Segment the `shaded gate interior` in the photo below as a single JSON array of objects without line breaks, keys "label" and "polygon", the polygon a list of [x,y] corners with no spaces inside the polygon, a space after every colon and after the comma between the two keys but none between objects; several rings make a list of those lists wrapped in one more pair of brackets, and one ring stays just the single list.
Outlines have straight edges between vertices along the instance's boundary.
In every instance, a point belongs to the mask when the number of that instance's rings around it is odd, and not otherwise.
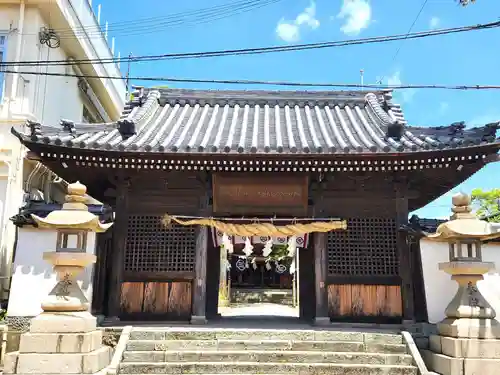
[{"label": "shaded gate interior", "polygon": [[386,218],[349,218],[347,222],[347,230],[329,232],[327,239],[328,269],[328,302],[330,318],[334,321],[378,321],[397,322],[402,320],[402,303],[400,269],[397,240],[398,232],[396,219]]},{"label": "shaded gate interior", "polygon": [[[315,299],[314,276],[314,253],[312,247],[311,241],[309,241],[308,247],[300,250],[298,273],[300,271],[299,300],[299,315],[301,320],[310,321],[315,317]],[[207,319],[215,319],[219,318],[218,313],[218,303],[220,268],[220,247],[214,246],[213,241],[208,241],[207,262],[207,276],[206,307],[206,315]]]}]

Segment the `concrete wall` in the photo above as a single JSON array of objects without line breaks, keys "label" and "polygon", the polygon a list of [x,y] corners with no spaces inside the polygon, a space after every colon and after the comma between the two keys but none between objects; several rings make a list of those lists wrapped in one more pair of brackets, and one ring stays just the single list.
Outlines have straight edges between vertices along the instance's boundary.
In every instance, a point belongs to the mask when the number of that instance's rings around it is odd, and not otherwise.
[{"label": "concrete wall", "polygon": [[[20,66],[17,73],[4,73],[0,106],[0,283],[0,300],[7,298],[12,256],[16,231],[9,218],[16,214],[22,202],[23,193],[23,161],[25,150],[10,132],[12,126],[22,128],[27,119],[37,121],[45,125],[58,126],[61,119],[69,119],[75,121],[83,121],[84,104],[95,118],[100,110],[103,120],[116,120],[122,110],[125,98],[125,86],[123,81],[106,79],[92,80],[90,98],[82,92],[78,86],[78,78],[26,74],[33,73],[81,74],[81,70],[87,69],[87,73],[109,76],[119,76],[120,72],[116,64],[88,64],[75,69],[71,66]],[[113,54],[104,35],[94,32],[90,35],[81,32],[83,25],[97,31],[99,26],[93,10],[88,0],[73,0],[37,1],[13,0],[9,2],[0,2],[0,35],[7,37],[2,61],[45,61],[66,60],[71,57],[78,59],[87,59],[112,58]],[[64,34],[60,33],[61,43],[60,48],[51,48],[39,42],[39,31],[43,26],[57,30],[67,30]],[[24,13],[24,23],[20,20]],[[94,71],[88,72],[90,65]],[[7,70],[15,70],[14,66]],[[76,32],[77,38],[71,31]]]},{"label": "concrete wall", "polygon": [[[16,252],[13,267],[13,274],[11,286],[11,294],[8,305],[7,317],[32,317],[37,315],[42,312],[41,307],[41,302],[48,294],[56,284],[56,273],[52,270],[52,266],[42,259],[44,251],[54,251],[56,242],[56,232],[27,227],[19,229]],[[78,277],[79,283],[87,298],[91,301],[92,297],[92,280],[91,276],[93,267],[89,267]],[[88,239],[87,253],[95,254],[95,243],[96,237],[94,233],[90,233]]]},{"label": "concrete wall", "polygon": [[[3,105],[1,115],[6,118],[13,114],[31,114],[37,121],[48,125],[57,126],[62,118],[82,121],[84,100],[77,85],[78,79],[73,77],[39,76],[21,73],[25,72],[33,72],[66,73],[75,74],[71,66],[25,66],[19,68],[19,79],[16,92],[12,92],[14,74],[5,74],[4,82]],[[4,56],[4,61],[16,61],[16,47],[19,39],[22,39],[20,61],[27,61],[65,60],[69,57],[63,48],[51,48],[39,42],[38,32],[42,26],[49,27],[48,23],[44,20],[38,8],[26,6],[23,32],[23,36],[13,30],[7,35],[7,52]],[[0,11],[0,32],[5,32],[19,28],[20,6],[1,6]],[[10,133],[10,126],[2,126],[2,133]]]},{"label": "concrete wall", "polygon": [[[450,275],[438,269],[438,263],[449,261],[449,248],[447,243],[439,243],[428,240],[424,238],[420,242],[421,253],[429,322],[436,323],[445,318],[444,311],[448,304],[456,293],[457,287],[457,283],[451,280]],[[497,320],[500,314],[500,243],[482,245],[483,261],[494,262],[497,269],[492,271],[488,274],[484,275],[484,280],[477,283],[480,291],[497,312]]]}]

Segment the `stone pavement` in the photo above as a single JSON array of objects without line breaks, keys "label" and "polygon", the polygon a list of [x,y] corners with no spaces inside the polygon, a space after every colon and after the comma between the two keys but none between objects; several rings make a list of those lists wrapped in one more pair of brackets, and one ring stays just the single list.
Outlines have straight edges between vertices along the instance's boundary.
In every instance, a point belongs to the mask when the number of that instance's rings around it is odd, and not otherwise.
[{"label": "stone pavement", "polygon": [[283,317],[299,317],[299,309],[291,306],[269,303],[251,303],[249,304],[239,304],[235,306],[223,307],[219,308],[219,312],[223,317],[252,316],[252,317],[259,316],[266,317],[264,316]]}]

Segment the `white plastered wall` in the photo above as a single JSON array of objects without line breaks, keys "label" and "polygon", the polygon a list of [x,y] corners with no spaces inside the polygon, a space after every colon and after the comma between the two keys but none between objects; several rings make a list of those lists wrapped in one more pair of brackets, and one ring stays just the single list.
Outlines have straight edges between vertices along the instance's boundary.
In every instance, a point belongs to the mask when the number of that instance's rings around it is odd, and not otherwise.
[{"label": "white plastered wall", "polygon": [[[15,257],[13,265],[13,274],[11,286],[11,293],[8,305],[7,315],[10,317],[32,317],[42,313],[41,306],[42,300],[46,297],[56,284],[56,275],[50,264],[43,260],[43,253],[47,251],[54,251],[56,243],[56,231],[41,230],[31,227],[19,228],[17,245]],[[92,275],[93,267],[89,265],[83,273],[78,276],[79,283],[84,293],[91,303],[92,297]],[[96,237],[95,233],[90,233],[88,239],[87,253],[95,254]]]},{"label": "white plastered wall", "polygon": [[[436,242],[423,238],[420,242],[422,265],[428,316],[430,323],[436,323],[445,318],[444,311],[447,306],[455,294],[457,289],[457,283],[452,280],[450,276],[438,268],[439,263],[449,261],[449,248],[447,243]],[[496,269],[485,275],[483,280],[478,283],[479,290],[497,312],[497,319],[499,318],[500,312],[500,243],[482,244],[483,261],[495,263]]]}]

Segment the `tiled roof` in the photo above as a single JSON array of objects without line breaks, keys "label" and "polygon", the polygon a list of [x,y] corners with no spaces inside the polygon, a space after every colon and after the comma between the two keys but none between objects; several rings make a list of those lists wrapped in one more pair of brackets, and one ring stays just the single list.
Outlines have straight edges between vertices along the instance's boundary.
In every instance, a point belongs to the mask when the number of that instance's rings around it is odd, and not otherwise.
[{"label": "tiled roof", "polygon": [[286,91],[207,91],[174,89],[150,90],[138,89],[124,110],[122,118],[117,123],[97,124],[78,124],[68,121],[62,121],[62,128],[56,128],[31,124],[31,134],[23,136],[13,131],[25,142],[35,142],[58,146],[131,152],[195,153],[239,154],[246,153],[274,154],[395,153],[462,147],[497,142],[496,133],[499,123],[489,124],[481,128],[465,129],[464,122],[441,127],[413,127],[407,125],[400,106],[392,103],[392,92],[340,91],[306,92]]}]

